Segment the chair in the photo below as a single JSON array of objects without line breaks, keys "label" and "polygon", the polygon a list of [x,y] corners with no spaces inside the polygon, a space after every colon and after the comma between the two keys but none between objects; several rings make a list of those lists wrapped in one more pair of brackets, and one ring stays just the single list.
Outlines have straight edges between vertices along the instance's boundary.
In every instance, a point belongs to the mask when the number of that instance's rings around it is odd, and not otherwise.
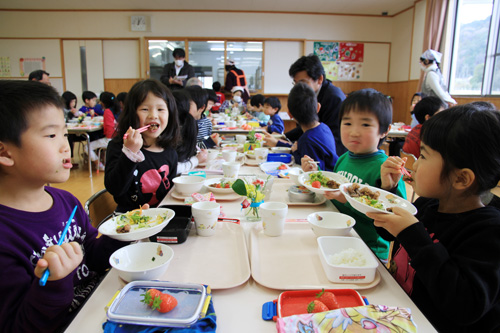
[{"label": "chair", "polygon": [[98,228],[99,225],[113,216],[113,213],[117,206],[114,200],[112,195],[105,189],[104,189],[92,195],[86,202],[84,206],[85,211],[89,217],[91,223],[94,227]]},{"label": "chair", "polygon": [[[400,150],[400,157],[402,158],[406,157],[407,159],[405,165],[405,167],[411,174],[414,169],[414,164],[417,160],[417,159],[413,154],[407,153],[402,150]],[[415,193],[413,189],[412,188],[412,193],[411,202],[413,202],[415,198]]]}]

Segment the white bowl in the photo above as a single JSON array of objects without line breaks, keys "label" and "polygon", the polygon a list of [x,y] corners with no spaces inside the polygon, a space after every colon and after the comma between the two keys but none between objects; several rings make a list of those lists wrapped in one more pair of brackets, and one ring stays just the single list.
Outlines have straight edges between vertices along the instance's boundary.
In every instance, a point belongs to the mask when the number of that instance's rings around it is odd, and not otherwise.
[{"label": "white bowl", "polygon": [[354,218],[345,214],[334,212],[323,211],[314,213],[308,215],[307,219],[312,229],[317,236],[349,236],[351,231],[353,227],[356,223]]},{"label": "white bowl", "polygon": [[378,191],[380,194],[378,201],[384,205],[385,209],[382,209],[375,208],[359,201],[349,195],[347,188],[354,184],[350,183],[345,184],[341,185],[340,190],[344,195],[351,206],[355,209],[362,213],[366,214],[367,212],[382,213],[393,214],[386,210],[387,208],[398,207],[402,208],[414,215],[417,213],[416,207],[410,202],[394,194],[376,187],[360,184],[360,189],[367,188],[374,192]]},{"label": "white bowl", "polygon": [[232,186],[232,184],[237,179],[235,178],[210,178],[205,180],[204,185],[208,190],[214,193],[230,194],[235,192],[234,191],[231,187],[227,188],[218,188],[210,186],[212,184],[216,184],[221,183],[221,181],[227,182],[230,181]]},{"label": "white bowl", "polygon": [[139,280],[152,280],[161,278],[165,273],[174,255],[172,248],[162,243],[148,242],[142,242],[129,245],[115,251],[109,258],[110,265],[118,271],[118,274],[124,281],[129,282]]},{"label": "white bowl", "polygon": [[278,153],[287,154],[291,154],[291,148],[289,147],[272,147],[271,150],[272,153]]},{"label": "white bowl", "polygon": [[[379,262],[367,246],[361,239],[354,237],[328,236],[317,237],[319,255],[325,273],[329,281],[336,283],[355,283],[359,284],[372,282],[375,278],[376,271]],[[352,249],[361,254],[366,263],[362,266],[347,266],[335,265],[331,263],[331,256],[339,254],[344,250]]]},{"label": "white bowl", "polygon": [[347,178],[339,174],[334,172],[324,171],[309,171],[311,172],[306,172],[299,175],[298,180],[300,184],[305,186],[308,189],[316,193],[323,194],[326,192],[337,191],[339,190],[339,188],[335,189],[323,186],[319,188],[314,188],[316,187],[311,186],[310,175],[320,172],[326,177],[337,182],[338,183],[343,184],[348,182]]},{"label": "white bowl", "polygon": [[199,192],[203,186],[205,178],[198,176],[181,176],[173,179],[175,186],[175,190],[180,194],[187,195],[191,195],[192,193]]}]

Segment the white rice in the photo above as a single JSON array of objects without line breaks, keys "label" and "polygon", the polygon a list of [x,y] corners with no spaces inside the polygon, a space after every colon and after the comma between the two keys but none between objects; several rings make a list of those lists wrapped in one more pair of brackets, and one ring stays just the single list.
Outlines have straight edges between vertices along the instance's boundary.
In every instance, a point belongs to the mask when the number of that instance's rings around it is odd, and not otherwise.
[{"label": "white rice", "polygon": [[352,248],[348,248],[343,250],[339,253],[334,254],[329,256],[328,260],[330,264],[337,266],[362,267],[366,265],[366,259],[364,255],[360,252]]}]

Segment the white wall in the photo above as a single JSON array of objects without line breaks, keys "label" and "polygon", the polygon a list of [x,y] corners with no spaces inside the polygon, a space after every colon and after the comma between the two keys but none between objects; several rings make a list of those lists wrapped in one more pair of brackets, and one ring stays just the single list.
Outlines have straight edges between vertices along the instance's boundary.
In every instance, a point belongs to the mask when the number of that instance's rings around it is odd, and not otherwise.
[{"label": "white wall", "polygon": [[410,80],[419,80],[421,71],[419,64],[419,57],[423,52],[422,47],[423,49],[424,31],[425,25],[426,1],[420,1],[415,4],[415,19],[413,31],[413,37],[412,52],[410,66]]},{"label": "white wall", "polygon": [[413,10],[408,10],[393,18],[393,31],[392,36],[391,59],[391,65],[389,77],[389,82],[408,81],[409,75],[409,70],[411,47],[411,39],[413,15]]}]

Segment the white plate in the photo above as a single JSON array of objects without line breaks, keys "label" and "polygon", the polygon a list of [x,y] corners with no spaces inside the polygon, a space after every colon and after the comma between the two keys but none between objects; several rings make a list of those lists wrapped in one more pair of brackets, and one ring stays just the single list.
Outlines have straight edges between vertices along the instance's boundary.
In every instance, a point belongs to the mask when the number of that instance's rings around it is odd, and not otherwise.
[{"label": "white plate", "polygon": [[[260,164],[260,166],[261,170],[267,174],[271,175],[276,176],[281,172],[286,175],[288,174],[289,167],[284,163],[280,162],[264,162]],[[282,164],[286,166],[287,168],[283,170],[279,170],[278,167],[282,165]]]},{"label": "white plate", "polygon": [[235,193],[233,189],[231,187],[229,188],[218,188],[208,186],[211,184],[218,183],[219,183],[223,180],[230,180],[234,182],[235,180],[236,179],[216,178],[210,178],[205,180],[204,185],[207,190],[216,193],[228,194]]},{"label": "white plate", "polygon": [[[308,189],[316,193],[323,194],[326,192],[338,191],[340,189],[334,189],[322,186],[319,188],[312,187],[309,181],[311,175],[320,172],[320,171],[312,171],[310,172],[302,173],[298,178],[299,183],[304,186]],[[324,176],[341,184],[347,183],[349,181],[345,177],[337,173],[326,171],[321,171],[321,172]]]},{"label": "white plate", "polygon": [[[360,189],[367,188],[374,192],[380,192],[379,201],[382,202],[385,208],[395,207],[399,207],[404,209],[414,215],[417,213],[416,207],[410,202],[394,194],[378,188],[362,184],[360,184]],[[351,206],[360,212],[366,214],[367,212],[384,213],[390,214],[391,212],[384,210],[375,208],[368,205],[364,203],[358,201],[350,196],[346,188],[352,185],[352,183],[349,183],[341,185],[340,190],[344,195]]]},{"label": "white plate", "polygon": [[173,210],[166,208],[150,208],[152,209],[143,210],[142,214],[145,216],[149,216],[154,217],[160,215],[167,217],[162,223],[155,225],[151,227],[147,227],[138,229],[133,229],[127,233],[116,233],[117,223],[120,215],[108,220],[101,225],[98,229],[100,233],[108,236],[108,237],[122,241],[134,241],[150,237],[160,232],[169,222],[173,218],[175,214]]},{"label": "white plate", "polygon": [[245,156],[244,161],[245,164],[252,166],[258,166],[261,162],[258,161],[254,158],[250,158],[247,156]]},{"label": "white plate", "polygon": [[[233,191],[232,193],[216,193],[212,192],[216,201],[233,201],[241,198],[242,197]],[[191,196],[178,193],[175,189],[175,186],[173,190],[169,192],[169,196],[170,194],[172,198],[179,200],[185,201],[187,197],[188,198],[191,198]],[[210,192],[205,188],[204,188],[198,193],[203,194]]]}]

